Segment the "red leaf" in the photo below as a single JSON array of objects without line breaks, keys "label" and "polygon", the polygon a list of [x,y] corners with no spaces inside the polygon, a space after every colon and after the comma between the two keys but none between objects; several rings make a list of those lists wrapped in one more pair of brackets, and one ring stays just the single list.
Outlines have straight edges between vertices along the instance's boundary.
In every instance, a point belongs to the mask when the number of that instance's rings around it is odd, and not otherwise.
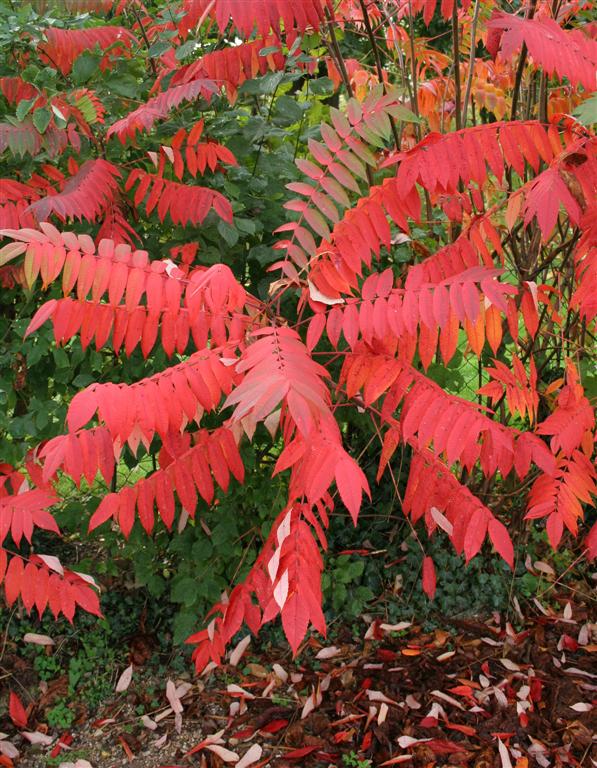
[{"label": "red leaf", "polygon": [[291,751],[284,754],[284,759],[291,760],[297,760],[305,757],[320,748],[317,746],[308,746],[297,749]]},{"label": "red leaf", "polygon": [[512,570],[514,566],[514,551],[512,542],[509,534],[506,528],[500,521],[493,517],[489,520],[488,529],[489,536],[496,550],[507,563]]},{"label": "red leaf", "polygon": [[9,715],[14,725],[18,728],[26,728],[28,720],[26,711],[19,697],[12,691],[10,691],[9,698]]},{"label": "red leaf", "polygon": [[436,573],[433,560],[430,556],[426,556],[423,561],[422,578],[423,589],[430,600],[433,600],[436,590]]}]

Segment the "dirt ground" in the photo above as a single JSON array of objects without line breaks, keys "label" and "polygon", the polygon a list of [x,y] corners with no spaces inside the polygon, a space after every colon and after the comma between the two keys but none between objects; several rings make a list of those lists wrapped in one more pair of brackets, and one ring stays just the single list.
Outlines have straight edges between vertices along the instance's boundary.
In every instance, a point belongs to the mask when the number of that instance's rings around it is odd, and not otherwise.
[{"label": "dirt ground", "polygon": [[[540,605],[519,631],[496,617],[487,622],[446,620],[446,629],[425,633],[418,625],[370,623],[362,640],[323,645],[311,638],[295,662],[282,649],[265,649],[256,654],[252,644],[239,648],[231,663],[199,678],[160,680],[164,700],[157,712],[144,709],[147,700],[134,665],[130,682],[106,704],[93,722],[79,722],[66,734],[53,734],[44,724],[44,713],[52,699],[52,686],[40,691],[37,704],[26,712],[27,726],[16,729],[7,717],[0,724],[5,752],[0,765],[19,768],[64,765],[79,768],[164,768],[174,766],[304,766],[386,766],[402,764],[411,767],[514,768],[573,766],[597,766],[597,629],[585,607],[564,603],[556,610]],[[24,730],[45,738],[47,745],[32,745],[21,735]],[[22,669],[22,684],[28,685],[26,669]]]}]

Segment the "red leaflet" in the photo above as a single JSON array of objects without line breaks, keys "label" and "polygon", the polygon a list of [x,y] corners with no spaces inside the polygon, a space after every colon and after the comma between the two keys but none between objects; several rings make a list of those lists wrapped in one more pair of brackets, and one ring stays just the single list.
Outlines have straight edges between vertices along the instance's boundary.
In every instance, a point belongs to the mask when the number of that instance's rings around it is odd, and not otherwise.
[{"label": "red leaflet", "polygon": [[426,556],[423,561],[422,574],[422,585],[424,591],[430,600],[434,598],[436,590],[436,572],[432,557]]},{"label": "red leaflet", "polygon": [[562,458],[558,463],[558,468],[553,476],[545,474],[538,476],[529,493],[526,519],[533,519],[547,517],[547,531],[550,542],[554,548],[558,546],[564,527],[576,535],[578,531],[578,522],[584,518],[582,504],[595,505],[592,496],[597,495],[597,473],[591,461],[580,451],[575,450],[570,458]]},{"label": "red leaflet", "polygon": [[225,428],[219,428],[211,434],[204,430],[195,433],[195,445],[191,447],[182,440],[178,445],[168,433],[164,433],[164,443],[171,452],[170,460],[163,468],[140,480],[134,486],[125,486],[119,493],[111,493],[104,497],[89,522],[89,530],[93,530],[111,518],[117,521],[126,538],[132,529],[136,510],[145,532],[150,533],[154,526],[154,505],[168,530],[172,527],[175,513],[174,490],[183,509],[193,518],[197,504],[197,494],[208,504],[212,502],[215,490],[214,480],[225,492],[228,488],[231,473],[239,483],[244,481],[244,469],[233,434]]},{"label": "red leaflet", "polygon": [[524,221],[526,226],[535,215],[544,240],[547,241],[556,223],[561,206],[565,213],[574,224],[578,224],[581,216],[581,208],[561,176],[557,168],[549,168],[538,176],[531,185],[526,197]]},{"label": "red leaflet", "polygon": [[28,720],[26,711],[18,695],[12,691],[10,691],[9,698],[9,715],[14,725],[18,728],[26,728]]},{"label": "red leaflet", "polygon": [[298,760],[310,754],[319,749],[319,746],[307,746],[286,752],[284,755],[284,759],[291,760]]},{"label": "red leaflet", "polygon": [[4,542],[9,532],[18,547],[23,536],[30,543],[34,527],[45,529],[60,535],[59,529],[52,515],[47,511],[57,500],[57,496],[50,490],[33,489],[9,496],[0,499],[0,545]]},{"label": "red leaflet", "polygon": [[592,441],[590,435],[595,429],[595,414],[578,379],[578,373],[573,364],[569,362],[567,368],[566,384],[558,395],[557,406],[553,413],[537,426],[537,434],[551,436],[550,445],[554,455],[561,451],[563,455],[569,457],[582,445],[584,440]]},{"label": "red leaflet", "polygon": [[489,537],[498,553],[508,564],[512,570],[514,567],[514,554],[513,545],[509,534],[505,526],[495,518],[489,520],[488,531]]},{"label": "red leaflet", "polygon": [[[268,71],[276,71],[283,70],[287,61],[281,50],[277,36],[269,36],[207,53],[197,60],[187,65],[173,69],[165,70],[156,83],[166,76],[171,74],[170,87],[189,84],[197,80],[205,80],[212,81],[225,89],[229,102],[234,103],[238,87],[246,80],[264,74]],[[200,2],[187,2],[187,12],[180,23],[192,25],[188,28],[193,28],[193,17],[197,21],[203,10]],[[264,48],[278,48],[266,55],[259,55]]]}]

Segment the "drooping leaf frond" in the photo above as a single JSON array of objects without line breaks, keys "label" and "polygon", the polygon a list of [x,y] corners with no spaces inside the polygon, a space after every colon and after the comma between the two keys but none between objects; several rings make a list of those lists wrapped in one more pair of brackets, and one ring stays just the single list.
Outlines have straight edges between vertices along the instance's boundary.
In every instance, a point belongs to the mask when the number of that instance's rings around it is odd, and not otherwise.
[{"label": "drooping leaf frond", "polygon": [[212,209],[226,222],[232,223],[233,214],[231,204],[220,192],[207,187],[189,186],[168,180],[158,175],[150,174],[137,168],[130,174],[126,184],[126,189],[130,190],[138,180],[139,184],[135,193],[135,205],[139,206],[147,195],[145,206],[148,216],[155,209],[161,222],[168,213],[174,224],[185,226],[189,224],[201,224]]},{"label": "drooping leaf frond", "polygon": [[486,23],[490,30],[502,31],[500,42],[502,57],[509,58],[519,51],[524,43],[535,65],[539,66],[549,75],[556,74],[560,79],[567,78],[573,85],[581,84],[587,92],[593,92],[597,86],[597,43],[578,29],[565,31],[555,20],[548,18],[522,18],[512,14],[498,13]]},{"label": "drooping leaf frond", "polygon": [[154,97],[115,123],[108,129],[107,137],[115,136],[124,144],[128,138],[134,142],[137,132],[148,132],[158,120],[164,119],[168,113],[185,101],[192,101],[200,97],[208,100],[218,89],[212,81],[204,79],[197,79],[181,85],[174,86]]},{"label": "drooping leaf frond", "polygon": [[118,179],[122,177],[119,169],[111,163],[103,159],[87,160],[74,176],[67,181],[62,191],[57,194],[37,200],[29,206],[29,210],[34,214],[38,221],[45,221],[53,214],[57,215],[61,220],[76,219],[92,221],[96,220],[114,198],[118,185]]},{"label": "drooping leaf frond", "polygon": [[174,491],[187,514],[194,517],[198,500],[197,495],[208,504],[212,502],[215,490],[214,481],[225,492],[228,488],[231,474],[241,483],[244,478],[244,468],[232,432],[225,428],[220,428],[211,433],[204,429],[195,434],[195,444],[172,460],[167,466],[142,479],[132,486],[126,486],[120,492],[107,494],[90,520],[89,526],[91,531],[113,517],[127,538],[134,524],[136,511],[144,529],[150,534],[154,526],[154,506],[157,502],[159,516],[169,530],[172,525],[175,510]]},{"label": "drooping leaf frond", "polygon": [[61,29],[57,27],[50,27],[44,30],[46,41],[40,44],[40,51],[47,61],[64,75],[68,75],[71,71],[74,63],[78,56],[85,51],[93,50],[97,44],[102,51],[110,47],[110,51],[103,58],[100,66],[105,69],[115,57],[131,56],[132,48],[137,45],[137,40],[133,34],[124,27],[116,26],[101,26],[85,29]]},{"label": "drooping leaf frond", "polygon": [[207,12],[211,10],[220,30],[223,34],[231,21],[236,29],[246,37],[250,37],[256,29],[259,35],[264,37],[272,31],[278,35],[282,29],[287,34],[294,31],[302,33],[310,29],[317,30],[323,21],[325,7],[333,14],[333,4],[328,0],[253,0],[249,3],[244,0],[215,0],[215,6],[212,11],[208,0],[184,0],[183,8],[187,9],[190,19],[183,21],[187,27],[195,23]]},{"label": "drooping leaf frond", "polygon": [[102,617],[97,591],[90,583],[90,578],[63,568],[56,556],[32,555],[27,562],[23,558],[14,555],[9,558],[5,549],[0,548],[0,582],[3,586],[6,602],[10,608],[19,597],[26,612],[30,614],[35,606],[40,617],[48,607],[56,619],[61,613],[71,624],[77,606],[94,615]]},{"label": "drooping leaf frond", "polygon": [[241,43],[240,45],[209,52],[190,64],[174,70],[167,70],[165,74],[172,74],[169,87],[187,84],[198,79],[212,80],[219,89],[223,87],[229,99],[234,104],[238,88],[242,83],[270,71],[283,71],[287,62],[286,56],[279,50],[262,55],[260,53],[263,49],[280,48],[279,42],[274,36]]}]

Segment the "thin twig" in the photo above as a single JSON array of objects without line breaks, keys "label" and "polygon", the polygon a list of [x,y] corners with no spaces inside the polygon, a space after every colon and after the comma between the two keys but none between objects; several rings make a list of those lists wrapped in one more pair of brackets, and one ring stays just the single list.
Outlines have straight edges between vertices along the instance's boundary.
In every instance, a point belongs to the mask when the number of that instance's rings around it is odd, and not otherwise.
[{"label": "thin twig", "polygon": [[480,7],[480,0],[475,0],[471,33],[471,48],[470,53],[466,87],[463,102],[461,123],[464,128],[467,122],[467,118],[468,104],[470,96],[474,69],[476,45],[476,32]]},{"label": "thin twig", "polygon": [[[139,15],[138,11],[135,5],[131,5],[131,9],[136,19],[140,29],[141,34],[146,46],[149,54],[151,46],[141,19]],[[154,77],[157,77],[157,68],[155,60],[149,55],[149,63],[153,73]]]},{"label": "thin twig", "polygon": [[460,74],[460,53],[459,40],[458,17],[457,3],[454,1],[452,12],[452,33],[453,43],[454,65],[455,102],[455,121],[457,130],[461,129],[462,125],[461,117],[462,113],[462,100]]},{"label": "thin twig", "polygon": [[[512,99],[511,120],[515,120],[520,92],[522,79],[528,51],[525,43],[523,43],[521,50],[519,61],[516,73]],[[527,18],[532,19],[534,15],[537,2],[537,0],[532,0]]]}]

